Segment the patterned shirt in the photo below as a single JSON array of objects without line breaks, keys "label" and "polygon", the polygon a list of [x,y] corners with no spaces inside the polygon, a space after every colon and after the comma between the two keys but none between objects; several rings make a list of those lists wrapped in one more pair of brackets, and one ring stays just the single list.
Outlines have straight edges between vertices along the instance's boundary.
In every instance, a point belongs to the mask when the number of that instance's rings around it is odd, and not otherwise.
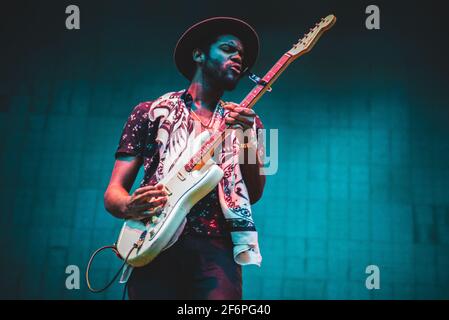
[{"label": "patterned shirt", "polygon": [[[158,144],[155,140],[157,133],[159,119],[154,122],[150,121],[148,115],[152,101],[141,103],[134,108],[124,126],[115,155],[116,159],[121,156],[139,156],[143,158],[144,172],[144,177],[139,187],[155,184],[154,174],[157,168],[159,160]],[[218,194],[218,186],[194,205],[187,216],[187,221],[184,233],[191,233],[214,237],[228,236],[229,232],[226,229],[226,224],[220,204]],[[211,125],[214,121],[221,121],[224,117],[223,109],[218,106],[211,121]],[[191,96],[188,94],[182,94],[186,107],[190,110],[192,106]],[[263,128],[262,124],[257,116],[256,123],[258,128]],[[191,116],[189,128],[194,120]]]}]

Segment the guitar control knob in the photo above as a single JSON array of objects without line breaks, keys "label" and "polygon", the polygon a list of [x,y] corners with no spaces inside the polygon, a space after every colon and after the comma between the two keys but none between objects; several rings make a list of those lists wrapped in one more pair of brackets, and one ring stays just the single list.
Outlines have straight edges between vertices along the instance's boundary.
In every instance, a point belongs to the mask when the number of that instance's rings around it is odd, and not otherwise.
[{"label": "guitar control knob", "polygon": [[153,216],[152,219],[152,223],[155,224],[159,223],[160,222],[160,218],[157,216]]}]

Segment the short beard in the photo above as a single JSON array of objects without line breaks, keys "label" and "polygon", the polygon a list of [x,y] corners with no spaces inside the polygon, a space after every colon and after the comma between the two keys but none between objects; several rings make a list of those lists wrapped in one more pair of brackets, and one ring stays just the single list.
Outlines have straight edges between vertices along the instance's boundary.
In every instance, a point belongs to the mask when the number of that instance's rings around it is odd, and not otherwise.
[{"label": "short beard", "polygon": [[218,73],[214,67],[210,68],[206,65],[204,69],[204,73],[206,76],[209,82],[210,81],[212,86],[219,88],[225,91],[233,91],[236,87],[239,81],[239,78],[233,79],[226,77],[225,74]]},{"label": "short beard", "polygon": [[236,87],[238,83],[238,79],[236,80],[226,79],[222,81],[224,91],[233,91]]}]

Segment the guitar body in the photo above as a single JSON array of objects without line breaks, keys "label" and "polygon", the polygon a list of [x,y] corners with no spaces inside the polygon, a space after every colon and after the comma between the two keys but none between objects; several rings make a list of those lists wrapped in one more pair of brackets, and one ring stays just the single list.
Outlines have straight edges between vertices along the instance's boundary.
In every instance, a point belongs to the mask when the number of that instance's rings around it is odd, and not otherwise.
[{"label": "guitar body", "polygon": [[[166,188],[169,193],[167,201],[162,211],[155,220],[148,218],[141,220],[126,220],[123,225],[116,244],[117,250],[124,259],[139,240],[143,241],[141,246],[133,250],[128,258],[127,263],[134,267],[140,267],[145,265],[152,261],[170,242],[178,230],[182,226],[184,219],[194,205],[215,188],[223,176],[223,170],[211,159],[189,172],[185,170],[184,166],[189,160],[188,154],[186,157],[178,159],[177,164],[175,164],[166,177],[160,181]],[[200,150],[202,141],[208,136],[208,132],[203,132],[200,136],[194,139],[192,145],[193,150]]]}]

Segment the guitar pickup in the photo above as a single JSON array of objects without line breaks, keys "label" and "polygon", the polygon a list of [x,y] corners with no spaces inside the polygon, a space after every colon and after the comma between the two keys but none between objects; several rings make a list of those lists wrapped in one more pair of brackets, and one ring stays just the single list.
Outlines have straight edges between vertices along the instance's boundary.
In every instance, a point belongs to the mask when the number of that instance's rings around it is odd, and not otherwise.
[{"label": "guitar pickup", "polygon": [[165,185],[165,190],[167,191],[167,195],[170,196],[172,195],[172,193]]},{"label": "guitar pickup", "polygon": [[186,179],[184,175],[180,172],[179,173],[178,171],[177,176],[181,181],[185,181]]}]

